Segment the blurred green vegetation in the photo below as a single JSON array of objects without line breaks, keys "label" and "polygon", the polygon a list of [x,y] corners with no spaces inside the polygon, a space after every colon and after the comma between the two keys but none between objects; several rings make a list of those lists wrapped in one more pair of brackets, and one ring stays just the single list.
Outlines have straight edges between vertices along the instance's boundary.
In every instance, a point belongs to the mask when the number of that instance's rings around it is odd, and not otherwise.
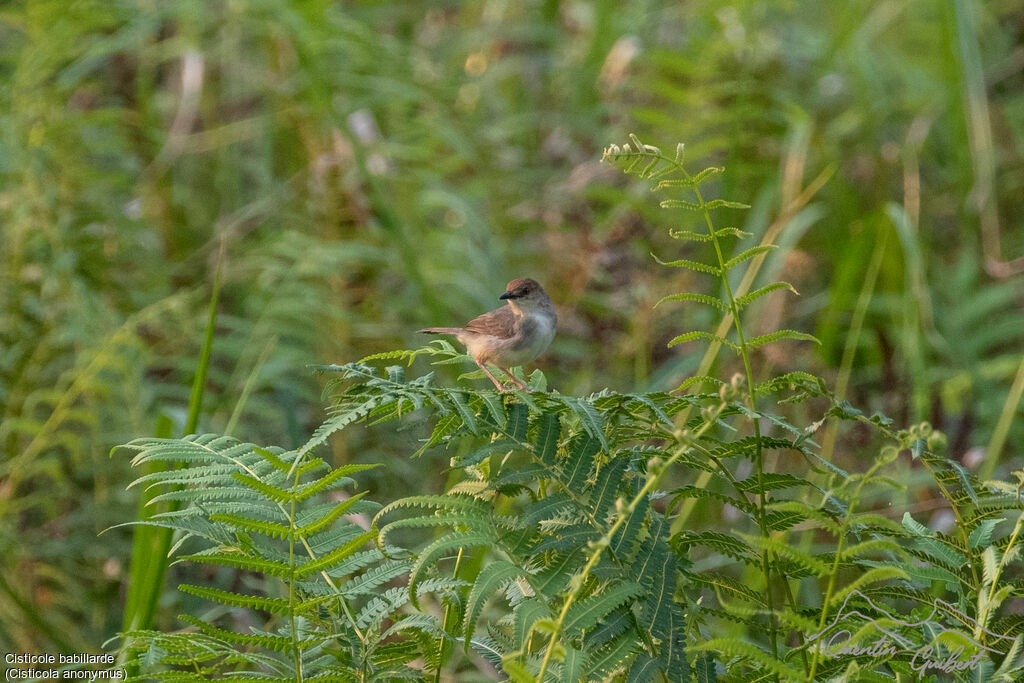
[{"label": "blurred green vegetation", "polygon": [[[567,1],[406,3],[257,0],[154,2],[37,0],[0,7],[0,642],[6,650],[95,650],[119,628],[131,540],[125,529],[96,534],[135,515],[127,462],[107,457],[111,446],[154,431],[162,417],[182,430],[218,251],[225,245],[224,284],[200,428],[293,447],[321,419],[320,381],[306,366],[422,343],[413,330],[428,324],[456,324],[497,305],[506,280],[529,275],[541,281],[559,305],[560,334],[541,364],[559,391],[672,389],[699,365],[700,348],[663,344],[682,329],[708,327],[700,307],[651,308],[666,293],[702,286],[686,272],[669,281],[649,255],[676,256],[644,183],[629,184],[599,160],[601,147],[634,131],[646,140],[692,142],[687,154],[728,167],[720,194],[755,204],[740,227],[784,245],[761,269],[766,282],[781,271],[805,296],[769,299],[752,314],[753,333],[785,327],[816,333],[823,348],[764,350],[763,371],[801,368],[829,376],[855,405],[886,410],[901,424],[926,419],[949,434],[952,455],[1003,474],[1024,459],[1018,390],[1010,392],[1024,350],[1024,279],[1024,143],[1024,4],[1018,0],[954,1],[571,2]],[[407,460],[416,439],[383,441],[365,432],[332,444],[334,463],[387,461],[370,482],[379,501],[442,487],[444,463]],[[833,434],[835,459],[851,459],[864,434]],[[168,591],[157,626],[173,628],[178,596]],[[912,487],[905,502],[927,512],[932,501]]]}]

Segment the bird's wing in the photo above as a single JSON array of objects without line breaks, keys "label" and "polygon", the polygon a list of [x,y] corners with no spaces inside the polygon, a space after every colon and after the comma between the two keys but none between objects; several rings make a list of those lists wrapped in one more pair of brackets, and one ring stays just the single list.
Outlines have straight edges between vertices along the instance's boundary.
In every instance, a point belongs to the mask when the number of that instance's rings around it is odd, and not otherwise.
[{"label": "bird's wing", "polygon": [[481,315],[467,323],[465,327],[466,331],[477,334],[492,336],[503,339],[507,339],[515,336],[517,317],[508,305]]}]

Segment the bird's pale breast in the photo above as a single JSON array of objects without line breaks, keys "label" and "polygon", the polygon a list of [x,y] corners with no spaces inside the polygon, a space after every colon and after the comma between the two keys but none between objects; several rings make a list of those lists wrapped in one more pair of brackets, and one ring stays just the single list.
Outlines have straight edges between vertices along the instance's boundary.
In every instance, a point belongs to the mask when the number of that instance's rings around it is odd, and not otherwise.
[{"label": "bird's pale breast", "polygon": [[460,339],[467,347],[469,353],[482,362],[487,362],[503,367],[511,367],[523,365],[532,361],[544,352],[551,342],[555,334],[556,319],[553,313],[543,312],[523,317],[518,323],[515,335],[505,338],[482,334],[472,334],[460,335]]}]

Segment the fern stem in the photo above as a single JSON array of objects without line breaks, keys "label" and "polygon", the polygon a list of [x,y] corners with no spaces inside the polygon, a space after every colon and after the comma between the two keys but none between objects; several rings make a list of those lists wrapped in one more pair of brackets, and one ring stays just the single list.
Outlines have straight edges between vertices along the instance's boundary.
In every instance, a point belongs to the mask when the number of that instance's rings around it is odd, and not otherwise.
[{"label": "fern stem", "polygon": [[[716,233],[712,219],[698,186],[694,184],[693,189],[699,205],[704,215],[719,266],[719,271],[731,313],[746,377],[749,403],[752,412],[757,413],[757,399],[749,355],[749,351],[744,334],[738,306],[730,284],[721,245]],[[766,497],[763,482],[764,467],[761,440],[760,422],[756,417],[753,421],[755,441],[755,464],[758,483],[758,522],[762,538],[768,541],[769,535],[765,513]],[[769,551],[765,548],[762,552],[762,569],[766,583],[765,595],[769,613],[769,638],[773,657],[778,658],[777,630],[774,601],[771,584],[771,567]],[[687,180],[693,179],[679,164],[679,168]]]},{"label": "fern stem", "polygon": [[[876,459],[875,463],[859,481],[847,509],[843,524],[840,528],[832,567],[826,592],[824,596],[818,628],[819,633],[823,630],[828,616],[829,603],[834,592],[839,563],[852,517],[863,487],[871,478],[875,471],[887,464],[888,460]],[[808,680],[813,682],[819,662],[821,652],[820,647],[815,649]]]},{"label": "fern stem", "polygon": [[552,632],[538,675],[537,680],[542,683],[569,610],[579,596],[590,573],[599,561],[604,549],[610,546],[612,538],[630,517],[642,500],[654,490],[670,467],[674,463],[692,448],[694,442],[712,426],[726,405],[722,403],[714,407],[713,413],[706,418],[704,423],[692,437],[679,446],[675,453],[661,465],[660,470],[649,477],[644,485],[633,499],[618,515],[614,524],[598,541],[594,542],[594,551],[581,572],[573,577],[571,584],[572,589],[566,598]]},{"label": "fern stem", "polygon": [[297,533],[295,518],[296,497],[299,484],[300,474],[295,474],[290,504],[289,523],[290,528],[289,535],[289,561],[290,575],[288,583],[288,597],[289,603],[288,612],[295,670],[297,683],[301,683],[303,679],[301,650],[296,633],[295,606],[295,540]]},{"label": "fern stem", "polygon": [[[781,214],[765,231],[759,246],[770,245],[782,230],[810,201],[833,175],[835,171],[835,166],[828,166],[791,203],[786,206]],[[752,259],[734,293],[737,296],[743,296],[749,291],[767,255],[761,254]],[[683,529],[693,510],[697,500],[691,499],[684,502],[672,524],[670,533],[674,534]],[[707,375],[722,345],[717,342],[711,342],[703,357],[695,375]],[[725,336],[732,325],[732,312],[725,314],[714,333],[718,336]],[[695,483],[696,488],[705,488],[710,481],[711,472],[701,472]],[[688,418],[690,409],[686,408],[680,415],[679,420],[684,423]]]},{"label": "fern stem", "polygon": [[[439,637],[438,656],[438,664],[434,679],[435,683],[440,683],[441,679],[441,673],[444,659],[445,641],[444,636]],[[460,569],[464,554],[464,547],[459,547],[452,578],[458,578],[458,573]],[[445,607],[442,623],[442,628],[446,631],[448,627],[448,622],[451,610],[451,601]]]}]

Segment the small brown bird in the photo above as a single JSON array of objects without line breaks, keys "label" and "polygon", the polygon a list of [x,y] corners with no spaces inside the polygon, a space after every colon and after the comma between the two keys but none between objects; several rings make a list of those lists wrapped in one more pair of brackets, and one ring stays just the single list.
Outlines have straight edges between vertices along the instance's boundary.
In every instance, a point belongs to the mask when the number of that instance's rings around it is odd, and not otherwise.
[{"label": "small brown bird", "polygon": [[506,290],[498,299],[507,300],[507,305],[479,316],[469,322],[463,328],[445,327],[435,327],[418,330],[423,333],[452,335],[467,347],[467,351],[500,391],[506,389],[486,367],[487,363],[495,365],[511,378],[522,390],[531,390],[507,369],[513,366],[520,366],[533,360],[543,353],[554,337],[557,323],[556,313],[549,297],[537,282],[528,278],[519,278],[508,283]]}]

